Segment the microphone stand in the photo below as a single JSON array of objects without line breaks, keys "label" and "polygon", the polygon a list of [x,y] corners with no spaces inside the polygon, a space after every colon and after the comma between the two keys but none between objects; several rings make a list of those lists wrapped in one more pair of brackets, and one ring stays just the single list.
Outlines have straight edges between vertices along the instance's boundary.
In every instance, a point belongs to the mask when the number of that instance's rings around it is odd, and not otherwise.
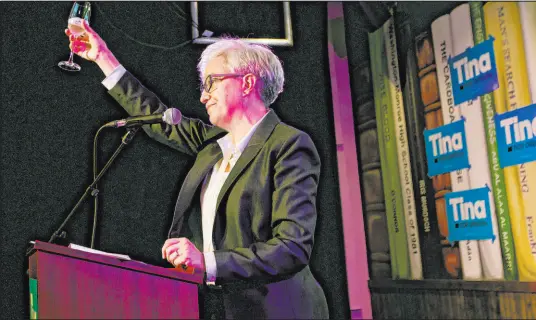
[{"label": "microphone stand", "polygon": [[[97,177],[93,181],[87,188],[82,196],[72,209],[68,215],[60,226],[52,235],[48,241],[49,243],[53,243],[58,237],[65,238],[65,231],[62,231],[63,228],[81,204],[87,197],[90,193],[93,197],[98,194],[99,190],[95,188],[99,180],[101,179],[112,163],[122,150],[133,138],[136,133],[139,129],[139,127],[134,127],[127,128],[127,133],[123,136],[122,141],[114,153],[99,173]],[[30,248],[27,253],[28,254],[33,250]]]}]

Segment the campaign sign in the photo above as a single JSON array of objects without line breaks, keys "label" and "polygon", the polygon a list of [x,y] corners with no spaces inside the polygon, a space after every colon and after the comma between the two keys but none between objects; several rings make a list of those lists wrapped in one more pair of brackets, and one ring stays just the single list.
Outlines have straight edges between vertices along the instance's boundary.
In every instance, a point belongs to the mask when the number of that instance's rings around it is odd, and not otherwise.
[{"label": "campaign sign", "polygon": [[493,226],[492,222],[489,198],[490,194],[490,189],[486,187],[476,189],[447,193],[445,197],[447,208],[448,234],[447,239],[451,242],[463,240],[481,240],[492,239],[493,242],[496,237],[493,232]]},{"label": "campaign sign", "polygon": [[461,120],[429,130],[424,130],[425,148],[428,164],[428,176],[433,176],[454,171],[456,170],[470,167],[468,156],[465,129],[465,118]]},{"label": "campaign sign", "polygon": [[499,87],[493,43],[494,38],[490,36],[488,39],[456,56],[449,59],[449,66],[452,79],[453,96],[455,105],[477,98],[484,94],[489,93],[495,90]]},{"label": "campaign sign", "polygon": [[536,160],[536,104],[532,105],[496,115],[495,118],[496,134],[499,156],[499,161],[502,168],[529,162]]}]

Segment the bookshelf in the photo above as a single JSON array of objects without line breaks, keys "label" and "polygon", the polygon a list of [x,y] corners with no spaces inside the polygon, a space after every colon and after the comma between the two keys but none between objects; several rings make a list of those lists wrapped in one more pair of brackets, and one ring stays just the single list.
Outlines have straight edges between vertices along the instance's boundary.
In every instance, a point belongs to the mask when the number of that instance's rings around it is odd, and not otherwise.
[{"label": "bookshelf", "polygon": [[[392,266],[397,257],[390,253],[391,246],[386,237],[391,231],[388,226],[390,217],[385,213],[386,207],[382,181],[384,177],[380,153],[371,151],[371,145],[377,144],[382,137],[378,132],[386,122],[378,119],[375,112],[376,88],[371,90],[374,74],[363,76],[363,61],[367,62],[370,70],[371,54],[379,51],[370,50],[369,34],[381,27],[389,16],[388,7],[395,7],[395,16],[402,16],[412,24],[413,34],[411,39],[412,45],[417,37],[427,30],[431,32],[431,23],[443,15],[450,14],[454,9],[467,2],[384,2],[374,3],[345,4],[347,28],[348,57],[351,75],[355,130],[360,168],[360,176],[366,231],[370,281],[369,286],[371,297],[373,317],[379,319],[402,318],[510,318],[531,319],[536,318],[536,283],[515,275],[498,272],[493,261],[504,259],[499,256],[497,243],[482,244],[454,243],[445,243],[446,231],[441,231],[443,270],[431,278],[427,277],[426,264],[431,262],[423,260],[424,278],[412,278],[406,274],[397,274],[400,266]],[[421,82],[422,99],[426,108],[422,117],[425,125],[442,126],[443,122],[439,91],[435,95],[425,86],[431,83],[426,81],[424,88]],[[458,180],[457,176],[448,174],[431,179],[432,199],[437,209],[445,206],[444,195],[453,191],[452,179]],[[483,252],[489,255],[473,266],[479,269],[467,278],[468,269],[462,270],[463,261],[468,266],[468,250],[476,250],[480,257]],[[429,73],[428,65],[419,66],[419,78]],[[438,215],[435,222],[441,230],[446,218]],[[475,181],[481,176],[467,173],[466,177]],[[417,201],[417,216],[424,214]],[[399,60],[405,59],[404,52],[398,51]],[[410,161],[419,161],[420,157],[415,155]],[[467,184],[455,187],[463,189]],[[435,69],[440,65],[434,61]],[[411,130],[407,131],[411,141]],[[410,153],[420,148],[410,149]],[[502,277],[506,280],[494,280]],[[405,44],[397,44],[399,48]],[[516,280],[508,279],[516,276]]]}]

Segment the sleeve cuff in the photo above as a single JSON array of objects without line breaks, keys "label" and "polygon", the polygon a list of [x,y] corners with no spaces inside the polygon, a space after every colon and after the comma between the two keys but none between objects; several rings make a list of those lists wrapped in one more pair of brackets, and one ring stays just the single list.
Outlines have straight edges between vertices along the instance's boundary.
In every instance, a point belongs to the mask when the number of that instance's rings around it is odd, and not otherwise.
[{"label": "sleeve cuff", "polygon": [[127,70],[121,65],[118,65],[101,83],[109,90],[111,90],[118,82]]},{"label": "sleeve cuff", "polygon": [[207,285],[215,285],[216,281],[217,271],[216,261],[214,252],[204,252],[203,255],[204,255],[206,272],[207,275],[206,282]]}]

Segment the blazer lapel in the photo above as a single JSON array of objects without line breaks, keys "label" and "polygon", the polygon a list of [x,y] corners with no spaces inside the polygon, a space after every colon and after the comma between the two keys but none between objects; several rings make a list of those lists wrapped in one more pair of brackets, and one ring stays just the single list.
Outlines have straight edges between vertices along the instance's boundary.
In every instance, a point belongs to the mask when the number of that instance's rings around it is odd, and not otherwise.
[{"label": "blazer lapel", "polygon": [[255,157],[261,149],[266,141],[267,140],[277,124],[282,122],[271,108],[265,119],[260,123],[243,152],[229,174],[222,187],[217,199],[216,212],[217,213],[220,205],[223,198],[229,190],[230,187],[246,167]]},{"label": "blazer lapel", "polygon": [[[218,160],[222,158],[222,151],[217,142],[219,138],[227,133],[223,130],[215,127],[207,133],[206,142],[201,148],[194,164],[186,177],[180,190],[175,209],[173,221],[170,231],[182,227],[176,225],[182,216],[191,204],[193,196],[204,178],[214,166]],[[266,117],[257,128],[244,151],[231,171],[220,191],[217,199],[215,223],[213,230],[213,235],[220,229],[218,215],[219,207],[223,198],[228,192],[230,187],[248,165],[255,157],[271,134],[277,124],[281,122],[279,118],[271,108]],[[217,247],[218,241],[213,241]]]},{"label": "blazer lapel", "polygon": [[205,144],[201,146],[194,164],[185,178],[179,193],[175,207],[173,221],[169,233],[171,235],[172,230],[183,227],[176,225],[180,219],[191,205],[193,198],[199,186],[202,181],[214,166],[218,160],[222,158],[222,151],[216,141],[219,137],[225,134],[225,131],[218,128],[215,128],[207,133],[207,139]]}]

